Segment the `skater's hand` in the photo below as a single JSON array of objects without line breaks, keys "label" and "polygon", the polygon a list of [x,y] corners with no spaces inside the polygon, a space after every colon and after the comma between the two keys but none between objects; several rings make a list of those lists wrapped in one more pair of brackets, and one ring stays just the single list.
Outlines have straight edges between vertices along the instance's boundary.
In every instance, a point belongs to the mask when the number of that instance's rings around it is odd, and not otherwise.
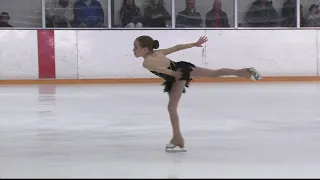
[{"label": "skater's hand", "polygon": [[200,37],[200,38],[195,44],[195,46],[200,47],[202,47],[202,44],[206,43],[208,41],[207,37],[203,36],[204,37]]}]

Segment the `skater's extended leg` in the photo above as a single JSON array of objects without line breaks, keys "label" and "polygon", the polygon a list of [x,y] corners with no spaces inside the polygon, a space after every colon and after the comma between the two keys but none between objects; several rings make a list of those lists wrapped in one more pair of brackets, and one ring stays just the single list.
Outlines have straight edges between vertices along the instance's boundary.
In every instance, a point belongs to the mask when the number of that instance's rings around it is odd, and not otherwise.
[{"label": "skater's extended leg", "polygon": [[253,68],[234,69],[224,68],[219,69],[215,70],[204,68],[199,67],[194,67],[192,72],[191,70],[191,77],[213,77],[232,76],[236,76],[250,79],[252,75],[253,76],[257,79],[261,78],[258,72]]},{"label": "skater's extended leg", "polygon": [[171,90],[169,94],[168,112],[169,112],[171,122],[173,130],[173,137],[170,143],[181,147],[182,149],[184,145],[184,144],[182,135],[180,129],[179,118],[177,109],[178,107],[179,102],[181,98],[182,93],[185,86],[186,81],[176,81],[173,85]]}]

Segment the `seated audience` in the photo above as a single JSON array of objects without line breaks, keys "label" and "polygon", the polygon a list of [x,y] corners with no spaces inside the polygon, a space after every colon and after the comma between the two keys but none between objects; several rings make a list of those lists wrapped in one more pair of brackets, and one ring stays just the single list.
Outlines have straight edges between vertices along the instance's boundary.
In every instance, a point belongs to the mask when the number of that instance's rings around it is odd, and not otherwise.
[{"label": "seated audience", "polygon": [[122,25],[121,25],[122,27],[133,28],[140,28],[143,26],[142,23],[143,18],[141,15],[140,8],[136,6],[134,0],[123,0],[123,4],[120,11],[120,16]]},{"label": "seated audience", "polygon": [[45,5],[46,15],[46,27],[72,27],[71,25],[74,19],[73,9],[74,7],[74,0],[47,0]]},{"label": "seated audience", "polygon": [[13,27],[13,26],[9,24],[10,17],[8,13],[6,12],[2,12],[0,16],[0,27]]},{"label": "seated audience", "polygon": [[203,22],[203,21],[199,12],[196,12],[195,4],[195,0],[186,0],[186,8],[185,10],[178,13],[176,20],[176,27],[180,28],[187,27],[201,27],[201,25]]},{"label": "seated audience", "polygon": [[163,0],[151,0],[151,5],[145,8],[144,13],[145,22],[144,23],[144,27],[167,27],[166,20],[171,20],[171,16],[168,12],[164,7],[164,3]]},{"label": "seated audience", "polygon": [[[296,4],[296,0],[288,0],[283,4],[282,13],[282,18],[283,18],[282,22],[282,26],[285,27],[296,27],[297,25],[297,21]],[[302,11],[303,7],[304,6],[300,5],[300,26],[302,27],[306,26],[306,20],[303,15]]]},{"label": "seated audience", "polygon": [[104,12],[102,7],[99,1],[97,0],[79,0],[75,3],[74,8],[74,26],[77,27],[106,27],[102,24],[104,24]]},{"label": "seated audience", "polygon": [[222,4],[221,0],[215,0],[213,4],[213,9],[206,14],[205,23],[206,23],[206,27],[230,27],[227,14],[221,9],[222,5]]},{"label": "seated audience", "polygon": [[274,27],[279,26],[278,19],[278,13],[274,7],[273,8],[272,2],[265,0],[257,0],[253,2],[251,6],[247,12],[245,16],[245,22],[246,26],[253,27]]}]

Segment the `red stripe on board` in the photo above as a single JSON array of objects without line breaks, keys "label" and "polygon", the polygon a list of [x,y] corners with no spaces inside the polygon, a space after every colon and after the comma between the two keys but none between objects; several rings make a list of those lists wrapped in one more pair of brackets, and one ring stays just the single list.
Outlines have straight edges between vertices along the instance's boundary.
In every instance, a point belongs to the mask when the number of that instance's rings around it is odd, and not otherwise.
[{"label": "red stripe on board", "polygon": [[39,75],[39,79],[46,78],[56,78],[55,65],[55,57],[54,34],[54,30],[39,30],[37,31],[38,37],[38,63]]}]

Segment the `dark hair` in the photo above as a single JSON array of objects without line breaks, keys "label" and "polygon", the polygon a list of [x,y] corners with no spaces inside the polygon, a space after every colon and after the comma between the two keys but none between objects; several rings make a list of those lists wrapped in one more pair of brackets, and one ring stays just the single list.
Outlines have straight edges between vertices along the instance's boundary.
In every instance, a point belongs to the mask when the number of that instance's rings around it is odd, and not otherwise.
[{"label": "dark hair", "polygon": [[5,16],[9,17],[10,20],[10,17],[8,13],[6,12],[2,12],[0,15],[0,20],[4,20],[3,19]]},{"label": "dark hair", "polygon": [[318,8],[318,5],[316,4],[312,4],[309,9],[309,12],[311,12],[313,8]]},{"label": "dark hair", "polygon": [[141,36],[139,37],[135,40],[139,41],[141,47],[143,48],[147,48],[151,51],[155,50],[153,49],[158,49],[159,47],[159,42],[158,40],[154,40],[149,36]]},{"label": "dark hair", "polygon": [[[164,5],[164,1],[163,0],[159,0],[159,4],[158,7],[163,7]],[[150,0],[153,1],[149,4],[153,5],[155,0]]]},{"label": "dark hair", "polygon": [[[129,0],[123,0],[122,7],[125,7],[127,5],[127,1]],[[135,4],[135,1],[133,0],[133,6],[137,6]]]},{"label": "dark hair", "polygon": [[5,15],[9,16],[10,15],[6,12],[2,12],[1,15]]}]

